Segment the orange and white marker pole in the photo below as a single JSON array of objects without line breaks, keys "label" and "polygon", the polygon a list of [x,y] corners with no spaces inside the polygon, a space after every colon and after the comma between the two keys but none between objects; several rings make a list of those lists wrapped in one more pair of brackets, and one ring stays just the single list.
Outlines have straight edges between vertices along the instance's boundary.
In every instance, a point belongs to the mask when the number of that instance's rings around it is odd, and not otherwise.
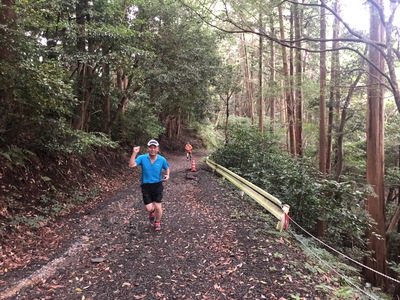
[{"label": "orange and white marker pole", "polygon": [[196,171],[196,168],[195,161],[192,157],[191,171],[194,172]]}]

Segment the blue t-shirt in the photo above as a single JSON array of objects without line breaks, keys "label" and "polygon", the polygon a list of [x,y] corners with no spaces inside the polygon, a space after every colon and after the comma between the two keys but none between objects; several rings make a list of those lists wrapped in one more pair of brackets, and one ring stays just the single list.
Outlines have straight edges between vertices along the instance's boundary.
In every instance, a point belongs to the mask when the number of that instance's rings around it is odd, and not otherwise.
[{"label": "blue t-shirt", "polygon": [[151,183],[157,183],[162,181],[162,170],[165,170],[169,168],[169,165],[166,159],[162,156],[158,154],[156,159],[153,164],[151,163],[150,158],[148,152],[147,154],[143,154],[138,156],[135,160],[136,164],[141,166],[142,168],[142,184]]}]

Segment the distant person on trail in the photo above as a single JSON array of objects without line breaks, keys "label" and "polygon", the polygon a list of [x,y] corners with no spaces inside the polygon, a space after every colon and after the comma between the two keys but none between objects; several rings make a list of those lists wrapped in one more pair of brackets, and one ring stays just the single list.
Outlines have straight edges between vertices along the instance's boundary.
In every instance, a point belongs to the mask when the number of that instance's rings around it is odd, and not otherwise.
[{"label": "distant person on trail", "polygon": [[192,148],[193,148],[189,141],[188,141],[185,146],[186,153],[187,159],[188,160],[192,160]]},{"label": "distant person on trail", "polygon": [[[144,203],[146,209],[149,214],[149,221],[154,224],[154,231],[160,231],[161,229],[160,223],[162,215],[163,182],[169,180],[170,174],[170,169],[167,160],[162,156],[158,154],[159,150],[159,143],[155,140],[151,139],[147,144],[147,154],[143,154],[136,157],[140,150],[140,146],[133,147],[133,151],[128,165],[132,168],[140,165],[142,169],[141,184],[141,189]],[[163,169],[165,174],[162,178]]]}]

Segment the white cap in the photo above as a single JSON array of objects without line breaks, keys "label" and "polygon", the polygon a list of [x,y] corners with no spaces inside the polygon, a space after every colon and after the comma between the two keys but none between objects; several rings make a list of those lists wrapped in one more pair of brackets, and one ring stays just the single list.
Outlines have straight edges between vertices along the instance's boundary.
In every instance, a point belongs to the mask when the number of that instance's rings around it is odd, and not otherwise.
[{"label": "white cap", "polygon": [[150,140],[147,144],[148,148],[149,147],[153,145],[158,147],[159,145],[159,143],[155,140],[154,139]]}]

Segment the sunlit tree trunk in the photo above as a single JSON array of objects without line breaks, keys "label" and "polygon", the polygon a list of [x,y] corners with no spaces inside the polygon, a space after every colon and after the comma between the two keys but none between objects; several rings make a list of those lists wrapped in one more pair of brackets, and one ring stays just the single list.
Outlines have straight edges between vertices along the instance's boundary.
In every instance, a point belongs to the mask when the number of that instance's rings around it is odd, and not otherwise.
[{"label": "sunlit tree trunk", "polygon": [[[384,174],[384,91],[383,78],[380,72],[384,72],[384,59],[377,46],[371,46],[369,52],[369,58],[371,62],[368,67],[369,75],[367,93],[367,111],[366,138],[367,168],[366,172],[367,182],[373,189],[374,193],[367,196],[366,207],[368,212],[375,223],[367,233],[368,243],[368,249],[371,253],[365,260],[365,264],[369,267],[386,275],[387,270],[386,259],[387,255],[386,250],[385,207]],[[380,44],[383,40],[384,36],[383,26],[378,13],[375,7],[377,5],[383,9],[383,0],[375,0],[370,9],[370,40]],[[366,280],[376,286],[386,286],[387,279],[368,269],[364,269],[364,272]]]},{"label": "sunlit tree trunk", "polygon": [[[339,51],[333,51],[331,55],[331,74],[330,83],[328,113],[328,132],[327,147],[326,170],[327,174],[331,173],[332,161],[332,153],[334,120],[334,116],[335,108],[337,107],[336,103],[340,100],[339,87],[340,62],[339,61]],[[339,20],[336,18],[334,18],[333,23],[333,31],[332,36],[334,41],[332,43],[332,49],[337,49],[339,46],[339,42],[336,40],[339,36]],[[340,13],[340,0],[336,0],[334,9],[338,15]]]}]

